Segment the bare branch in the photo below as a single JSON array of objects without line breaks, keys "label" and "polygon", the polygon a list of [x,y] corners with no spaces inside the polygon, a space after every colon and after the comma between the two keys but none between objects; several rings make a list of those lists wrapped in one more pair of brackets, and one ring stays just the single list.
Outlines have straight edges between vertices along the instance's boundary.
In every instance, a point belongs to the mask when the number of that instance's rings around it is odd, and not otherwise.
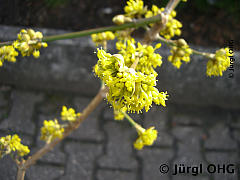
[{"label": "bare branch", "polygon": [[35,164],[37,160],[50,151],[59,143],[66,137],[70,135],[73,131],[79,127],[83,120],[85,120],[94,109],[98,106],[105,96],[108,90],[108,88],[104,87],[102,88],[101,88],[97,95],[94,98],[83,111],[81,115],[75,122],[68,125],[65,129],[65,131],[63,135],[63,138],[59,139],[56,139],[50,143],[45,145],[45,146],[38,151],[27,159],[26,161],[23,160],[18,166],[18,171],[17,180],[23,180],[24,178],[25,173],[26,169],[30,167],[31,165]]}]

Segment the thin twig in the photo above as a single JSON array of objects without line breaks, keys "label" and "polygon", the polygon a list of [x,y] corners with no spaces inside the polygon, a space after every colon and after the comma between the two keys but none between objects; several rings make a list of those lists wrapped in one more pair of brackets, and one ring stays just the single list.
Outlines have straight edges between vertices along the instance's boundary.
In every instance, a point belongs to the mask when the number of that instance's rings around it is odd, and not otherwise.
[{"label": "thin twig", "polygon": [[165,9],[165,14],[168,15],[170,14],[172,10],[174,10],[180,1],[181,0],[170,0],[167,5]]},{"label": "thin twig", "polygon": [[94,98],[83,111],[81,115],[74,123],[70,124],[66,127],[62,138],[60,139],[56,139],[50,143],[49,144],[45,144],[45,146],[38,151],[27,159],[26,161],[21,161],[23,162],[18,165],[18,169],[17,180],[23,180],[24,178],[25,173],[26,169],[30,167],[31,165],[35,164],[35,162],[48,152],[50,151],[59,143],[66,137],[70,135],[75,129],[77,129],[84,119],[86,119],[93,110],[98,106],[105,96],[108,90],[105,86],[104,88],[101,88],[101,89],[97,95]]},{"label": "thin twig", "polygon": [[[77,38],[90,35],[93,34],[108,31],[114,31],[121,30],[129,28],[138,28],[149,24],[154,23],[161,21],[162,17],[161,14],[156,16],[148,18],[145,18],[133,21],[134,22],[126,23],[121,25],[117,25],[104,27],[86,30],[76,32],[59,34],[60,35],[45,36],[42,41],[45,42],[49,42],[59,40],[70,39]],[[4,42],[0,43],[0,46],[7,45],[11,44],[13,42],[9,41],[8,42]]]},{"label": "thin twig", "polygon": [[154,25],[149,31],[147,31],[145,35],[143,40],[143,44],[148,44],[155,40],[158,34],[161,30],[165,28],[165,26],[168,21],[168,15],[172,12],[170,11],[174,10],[177,5],[180,1],[181,0],[170,0],[167,5],[165,9],[164,13],[161,14],[162,18],[156,23]]},{"label": "thin twig", "polygon": [[[178,46],[176,42],[177,41],[171,40],[169,40],[164,38],[160,36],[157,36],[157,40],[158,40],[163,43],[164,43],[169,46],[176,46],[180,48],[182,48]],[[211,53],[202,52],[195,50],[191,48],[193,54],[199,55],[203,56],[207,58],[212,58],[212,57]]]},{"label": "thin twig", "polygon": [[142,132],[146,131],[145,130],[142,126],[135,122],[127,113],[122,111],[122,112],[127,120],[128,120],[129,123],[138,130]]}]

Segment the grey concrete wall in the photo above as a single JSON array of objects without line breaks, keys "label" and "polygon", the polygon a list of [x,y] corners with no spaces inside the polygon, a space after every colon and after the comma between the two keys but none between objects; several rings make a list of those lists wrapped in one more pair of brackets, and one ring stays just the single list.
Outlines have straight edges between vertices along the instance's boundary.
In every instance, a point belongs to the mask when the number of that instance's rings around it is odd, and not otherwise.
[{"label": "grey concrete wall", "polygon": [[[41,55],[39,59],[33,59],[32,57],[22,58],[18,58],[18,62],[14,64],[9,63],[4,65],[4,67],[0,69],[0,82],[2,83],[14,85],[20,87],[40,89],[62,91],[73,92],[84,95],[93,96],[97,91],[99,87],[98,79],[92,74],[92,68],[97,61],[96,55],[94,53],[96,50],[94,45],[91,41],[90,36],[72,40],[65,40],[49,43],[49,47],[41,51]],[[228,78],[228,74],[230,71],[225,72],[223,77],[214,77],[210,78],[205,75],[207,60],[200,56],[193,56],[190,63],[182,65],[181,69],[179,70],[175,68],[166,60],[169,52],[167,48],[163,46],[160,51],[160,53],[163,57],[163,64],[159,69],[158,84],[159,90],[168,91],[170,95],[169,101],[181,104],[214,105],[229,108],[236,108],[240,107],[240,93],[239,89],[240,79],[240,56],[238,52],[235,52],[234,77],[233,79]],[[0,40],[4,41],[15,38],[20,29],[19,27],[0,26],[1,30],[0,36]],[[60,30],[40,29],[44,35],[58,34],[65,32]],[[208,49],[200,47],[196,47],[194,48],[209,52],[213,52],[217,49]],[[109,48],[112,49],[113,45],[112,43]]]}]

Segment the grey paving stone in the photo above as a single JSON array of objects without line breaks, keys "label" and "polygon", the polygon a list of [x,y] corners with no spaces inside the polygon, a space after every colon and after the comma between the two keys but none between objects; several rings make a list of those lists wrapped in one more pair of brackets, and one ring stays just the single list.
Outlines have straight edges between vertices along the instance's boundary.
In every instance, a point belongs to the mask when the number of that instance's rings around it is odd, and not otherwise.
[{"label": "grey paving stone", "polygon": [[88,180],[92,180],[93,178],[93,172],[95,164],[96,159],[102,152],[102,147],[101,145],[91,144],[78,143],[72,142],[68,142],[70,143],[65,143],[65,151],[67,152],[68,156],[64,176],[59,179],[62,180],[74,180],[79,179]]},{"label": "grey paving stone", "polygon": [[240,129],[233,129],[232,132],[234,140],[238,142],[239,144],[240,142]]},{"label": "grey paving stone", "polygon": [[0,160],[0,179],[3,180],[16,180],[17,171],[17,167],[15,163],[10,157],[11,156],[6,156],[1,159]]},{"label": "grey paving stone", "polygon": [[200,144],[200,140],[202,139],[203,135],[203,133],[201,129],[199,128],[187,127],[178,126],[174,127],[172,132],[175,137],[176,137],[177,141],[177,153],[176,157],[173,162],[174,166],[176,164],[183,164],[186,166],[197,166],[200,164],[204,164],[204,160],[201,154],[202,154],[202,150]]},{"label": "grey paving stone", "polygon": [[[64,164],[66,160],[66,155],[62,152],[60,148],[60,144],[56,146],[52,149],[52,150],[43,156],[38,160],[42,162],[55,163],[60,164]],[[39,150],[44,146],[44,142],[42,142],[36,147],[31,150],[33,154]]]},{"label": "grey paving stone", "polygon": [[238,165],[240,164],[238,155],[236,154],[238,153],[231,153],[213,152],[207,152],[206,155],[206,160],[210,163],[208,164],[213,164],[216,166],[220,165],[221,168],[224,164],[226,166],[230,164],[234,164],[234,173],[231,173],[232,167],[229,167],[230,173],[226,173],[228,172],[226,170],[224,174],[223,171],[221,169],[219,173],[212,173],[213,177],[214,175],[214,180],[220,180],[218,179],[225,180],[237,180],[238,178],[239,169],[237,167],[237,163]]},{"label": "grey paving stone", "polygon": [[232,150],[237,149],[237,144],[230,136],[229,129],[226,125],[222,123],[218,123],[213,127],[209,129],[209,132],[210,136],[205,142],[205,148],[212,149],[217,149]]},{"label": "grey paving stone", "polygon": [[0,120],[5,119],[8,117],[8,112],[6,108],[1,108],[0,111]]},{"label": "grey paving stone", "polygon": [[[90,114],[88,118],[83,121],[79,128],[72,133],[69,137],[70,138],[81,140],[90,140],[101,141],[103,138],[103,131],[102,133],[99,129],[99,117],[101,112],[102,106],[103,105],[100,105]],[[81,112],[88,104],[91,100],[91,98],[75,98],[74,101],[75,107],[76,105],[76,110],[80,111]]]},{"label": "grey paving stone", "polygon": [[164,146],[171,147],[173,144],[173,137],[170,135],[169,135],[167,130],[158,130],[158,136],[156,141],[154,142],[153,146]]},{"label": "grey paving stone", "polygon": [[206,152],[206,158],[209,163],[231,163],[235,164],[238,163],[239,165],[239,158],[237,153],[231,152]]},{"label": "grey paving stone", "polygon": [[9,99],[5,98],[5,93],[0,90],[0,106],[1,108],[7,106],[8,104],[8,100]]},{"label": "grey paving stone", "polygon": [[240,117],[239,116],[240,114],[237,114],[238,117],[233,117],[234,119],[233,118],[230,124],[230,125],[232,128],[236,128],[240,129]]},{"label": "grey paving stone", "polygon": [[202,117],[197,116],[193,117],[195,116],[191,116],[187,114],[176,114],[176,115],[174,114],[172,121],[172,123],[176,124],[185,125],[194,125],[199,126],[203,124],[204,123],[202,119],[200,118]]},{"label": "grey paving stone", "polygon": [[[177,140],[179,145],[184,147],[185,146],[189,151],[193,151],[200,150],[200,141],[204,136],[205,135],[202,130],[202,129],[194,127],[187,127],[179,126],[175,126],[172,130],[172,134],[174,135]],[[185,150],[186,149],[183,149],[179,148],[179,152],[181,152]]]},{"label": "grey paving stone", "polygon": [[[231,122],[232,132],[225,125],[220,115],[213,116],[214,112],[211,108],[206,116],[207,119],[219,118],[219,121],[214,121],[214,126],[208,126],[209,138],[205,140],[204,150],[200,143],[206,136],[201,128],[203,124],[197,122],[203,119],[198,115],[195,116],[186,114],[173,114],[173,122],[176,122],[174,127],[169,127],[167,115],[171,110],[154,106],[148,113],[144,114],[145,119],[143,122],[145,129],[154,125],[159,132],[159,138],[153,147],[146,147],[141,151],[137,151],[138,161],[132,144],[137,137],[136,131],[125,121],[121,122],[113,121],[110,116],[111,109],[106,111],[104,107],[104,113],[109,111],[108,115],[103,114],[105,122],[99,121],[104,105],[103,103],[81,126],[82,130],[78,131],[63,143],[64,149],[59,146],[41,159],[39,164],[32,166],[27,172],[27,180],[36,179],[57,179],[61,176],[60,180],[83,179],[85,180],[96,179],[100,180],[105,179],[127,179],[131,180],[142,176],[144,180],[167,179],[178,180],[237,180],[237,175],[227,174],[212,174],[214,179],[209,178],[210,174],[204,174],[196,177],[189,175],[181,175],[171,176],[169,173],[164,175],[159,172],[159,166],[164,163],[169,164],[170,160],[173,164],[180,163],[192,166],[201,163],[207,167],[206,159],[208,163],[239,163],[239,157],[236,152],[238,151],[237,142],[240,143],[240,131],[238,127],[238,120]],[[75,97],[74,101],[74,105],[69,104],[69,98],[63,98],[58,104],[58,101],[51,102],[45,101],[38,110],[39,114],[37,120],[38,129],[35,129],[35,125],[32,118],[35,104],[43,100],[42,96],[32,92],[24,91],[14,91],[12,97],[13,104],[11,110],[9,118],[4,120],[0,125],[0,137],[15,132],[17,132],[26,145],[35,145],[31,152],[32,154],[44,144],[39,138],[33,143],[37,131],[40,136],[40,130],[43,120],[58,117],[61,110],[61,106],[66,103],[70,107],[77,107],[76,110],[82,110],[89,102],[90,98]],[[8,157],[4,157],[0,162],[0,180],[10,180],[15,179],[16,171],[15,163]],[[135,115],[133,118],[142,122],[142,115]],[[192,118],[196,118],[194,121],[197,127],[189,126],[192,125]],[[101,130],[100,126],[104,126],[105,139]],[[178,145],[173,145],[173,137],[176,141]],[[140,168],[142,171],[140,176],[137,173]],[[25,112],[27,108],[30,109],[31,113]],[[26,126],[21,132],[20,126]],[[177,148],[176,155],[172,152]],[[105,151],[102,150],[106,142]],[[17,124],[19,118],[22,122]],[[11,123],[5,123],[7,119]],[[11,126],[4,127],[6,124]],[[177,118],[180,119],[177,123]]]},{"label": "grey paving stone", "polygon": [[170,161],[173,157],[173,150],[171,149],[166,149],[150,148],[146,148],[137,152],[140,157],[141,158],[143,163],[142,172],[143,180],[150,180],[148,179],[155,180],[160,180],[158,179],[169,180],[170,178],[170,171],[166,174],[162,173],[159,171],[160,165],[166,164],[169,168],[169,170],[170,170],[169,163]]},{"label": "grey paving stone", "polygon": [[122,169],[136,169],[137,167],[137,162],[133,157],[133,143],[134,141],[132,137],[137,132],[129,126],[131,125],[129,125],[123,122],[118,122],[114,121],[112,122],[108,122],[108,123],[104,125],[104,130],[106,131],[107,135],[107,140],[106,154],[99,159],[98,162],[101,167],[119,168]]},{"label": "grey paving stone", "polygon": [[157,106],[153,106],[146,114],[145,112],[144,127],[146,129],[150,127],[154,126],[155,128],[158,132],[158,137],[156,141],[154,143],[154,147],[155,145],[166,146],[172,146],[173,142],[173,137],[167,132],[169,132],[168,125],[167,112],[168,112],[167,108]]},{"label": "grey paving stone", "polygon": [[167,115],[168,109],[163,107],[156,106],[154,105],[149,111],[145,113],[144,127],[145,125],[147,129],[148,126],[154,126],[159,130],[163,130],[167,129]]},{"label": "grey paving stone", "polygon": [[38,110],[37,108],[39,114],[50,115],[54,115],[56,117],[60,117],[60,113],[62,110],[62,106],[64,105],[68,107],[73,107],[73,105],[71,101],[71,95],[59,93],[57,92],[53,92],[55,93],[47,93],[45,94],[45,98],[44,102],[43,102],[38,106]]},{"label": "grey paving stone", "polygon": [[104,111],[103,114],[104,112],[103,116],[104,120],[114,120],[113,108],[112,108],[108,105],[106,105],[105,109],[104,107]]},{"label": "grey paving stone", "polygon": [[[47,162],[56,163],[64,164],[66,159],[66,155],[64,154],[60,148],[62,141],[61,143],[57,145],[54,149],[43,156],[40,160],[41,161]],[[38,131],[38,135],[35,147],[34,146],[33,152],[35,152],[37,151],[45,145],[45,141],[40,140],[41,133],[41,129],[44,120],[49,120],[54,118],[54,115],[46,115],[48,116],[43,115],[39,115],[38,127],[39,127]]]},{"label": "grey paving stone", "polygon": [[27,179],[32,180],[54,180],[59,177],[63,175],[64,171],[64,168],[62,167],[57,167],[50,165],[45,164],[43,165],[34,165],[29,168],[26,172],[26,175]]},{"label": "grey paving stone", "polygon": [[175,175],[177,176],[173,176],[173,180],[210,180],[210,178],[206,176],[190,176],[192,175],[187,176]]},{"label": "grey paving stone", "polygon": [[172,121],[172,125],[190,126],[194,126],[208,128],[220,122],[224,122],[227,123],[230,119],[231,115],[229,111],[216,107],[200,106],[196,106],[192,104],[184,104],[184,105],[180,103],[180,104],[175,105],[174,104],[172,109],[171,110]]},{"label": "grey paving stone", "polygon": [[27,133],[33,135],[35,130],[34,120],[32,119],[34,111],[34,105],[38,102],[42,100],[42,95],[36,93],[24,91],[13,91],[12,94],[12,100],[13,102],[10,113],[7,119],[4,120],[0,125],[0,129],[3,130],[8,130]]},{"label": "grey paving stone", "polygon": [[115,170],[104,170],[100,169],[102,170],[98,170],[97,175],[97,180],[114,180],[112,179],[117,180],[136,180],[136,173],[132,172],[121,171]]},{"label": "grey paving stone", "polygon": [[[10,98],[6,98],[5,96],[5,92],[1,91],[1,89],[0,90],[0,120],[5,119],[8,117],[8,107],[10,102]],[[1,85],[0,87],[1,88]]]}]

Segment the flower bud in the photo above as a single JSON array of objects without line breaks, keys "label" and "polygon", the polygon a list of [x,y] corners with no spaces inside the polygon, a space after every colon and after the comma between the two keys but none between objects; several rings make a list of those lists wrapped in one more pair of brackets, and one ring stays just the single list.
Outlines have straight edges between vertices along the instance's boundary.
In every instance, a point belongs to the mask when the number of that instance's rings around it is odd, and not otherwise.
[{"label": "flower bud", "polygon": [[118,16],[113,16],[115,17],[111,20],[116,24],[119,25],[124,24],[125,20],[124,22],[124,15],[116,15]]},{"label": "flower bud", "polygon": [[30,29],[28,29],[27,32],[31,38],[31,39],[35,39],[35,34],[34,30]]},{"label": "flower bud", "polygon": [[183,46],[187,45],[186,41],[183,39],[179,39],[177,42],[178,46]]}]

